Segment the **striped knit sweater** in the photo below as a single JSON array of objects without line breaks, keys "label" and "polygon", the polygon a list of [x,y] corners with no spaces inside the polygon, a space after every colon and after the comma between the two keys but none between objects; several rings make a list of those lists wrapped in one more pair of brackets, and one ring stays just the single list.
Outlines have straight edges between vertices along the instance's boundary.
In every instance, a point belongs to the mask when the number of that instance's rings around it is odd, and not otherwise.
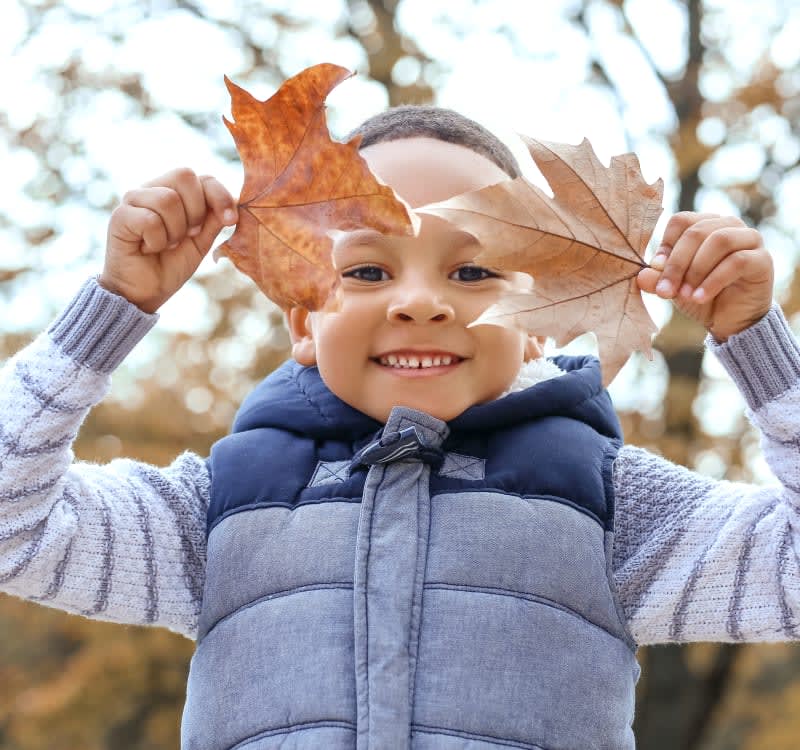
[{"label": "striped knit sweater", "polygon": [[[75,461],[71,446],[88,411],[106,395],[113,371],[158,319],[99,287],[91,278],[46,332],[8,361],[0,373],[0,590],[84,616],[126,623],[163,626],[192,638],[196,635],[205,568],[205,526],[210,484],[205,460],[186,451],[165,469],[122,458],[105,465]],[[632,636],[639,645],[702,640],[771,641],[800,638],[800,564],[796,550],[800,542],[800,349],[777,304],[763,320],[723,344],[707,341],[746,398],[749,419],[761,430],[763,452],[779,482],[764,487],[716,480],[696,474],[636,447],[623,446],[615,463],[616,527],[612,575]]]}]

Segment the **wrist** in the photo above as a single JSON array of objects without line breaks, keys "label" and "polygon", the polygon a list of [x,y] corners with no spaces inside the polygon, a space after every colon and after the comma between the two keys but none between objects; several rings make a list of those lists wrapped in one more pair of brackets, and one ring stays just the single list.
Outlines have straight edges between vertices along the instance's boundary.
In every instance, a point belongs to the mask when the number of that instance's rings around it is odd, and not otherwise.
[{"label": "wrist", "polygon": [[107,291],[117,295],[126,299],[128,299],[126,295],[119,284],[116,283],[111,277],[104,273],[100,273],[96,278],[97,284]]},{"label": "wrist", "polygon": [[133,295],[121,285],[115,282],[113,278],[101,272],[96,278],[97,284],[106,291],[122,298],[145,313],[150,314],[155,314],[164,301],[143,300]]},{"label": "wrist", "polygon": [[770,305],[758,313],[751,317],[732,324],[722,325],[717,326],[712,323],[707,328],[708,333],[712,336],[717,343],[726,343],[730,337],[738,334],[746,330],[760,321],[768,314],[771,308],[771,301]]},{"label": "wrist", "polygon": [[119,295],[109,294],[98,282],[98,277],[87,280],[73,299],[47,329],[47,333],[65,354],[77,362],[101,373],[108,373],[115,369],[128,353],[157,322],[159,315],[147,315]]},{"label": "wrist", "polygon": [[756,411],[800,382],[800,346],[777,303],[773,303],[769,313],[751,326],[732,336],[724,343],[719,343],[710,335],[706,341],[707,346],[717,357],[738,387],[751,410]]}]

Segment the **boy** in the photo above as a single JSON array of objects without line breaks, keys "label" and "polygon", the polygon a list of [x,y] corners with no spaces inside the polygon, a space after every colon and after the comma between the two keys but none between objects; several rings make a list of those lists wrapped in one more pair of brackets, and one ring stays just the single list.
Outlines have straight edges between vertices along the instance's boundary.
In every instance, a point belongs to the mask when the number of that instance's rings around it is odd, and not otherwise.
[{"label": "boy", "polygon": [[[798,565],[795,553],[800,351],[778,307],[771,304],[772,264],[758,233],[732,218],[678,213],[666,228],[658,262],[640,274],[641,288],[670,299],[709,328],[709,342],[743,392],[781,486],[758,487],[713,481],[622,443],[619,427],[593,357],[542,358],[538,339],[496,326],[466,327],[505,290],[525,281],[472,263],[480,248],[458,227],[425,215],[417,238],[355,233],[337,245],[334,258],[344,289],[339,313],[287,310],[294,357],[247,397],[228,437],[215,444],[207,461],[186,452],[165,470],[122,459],[103,466],[73,463],[69,446],[87,410],[102,398],[114,367],[156,321],[155,311],[190,277],[223,225],[236,221],[234,200],[216,180],[178,169],[126,195],[110,221],[105,266],[41,337],[11,360],[2,371],[3,461],[0,473],[0,577],[5,591],[88,616],[123,622],[162,625],[199,640],[190,673],[182,732],[184,748],[593,748],[631,748],[637,645],[688,640],[784,640],[797,638]],[[513,157],[496,138],[466,118],[435,108],[399,108],[362,124],[362,154],[378,175],[415,208],[517,175]]]}]

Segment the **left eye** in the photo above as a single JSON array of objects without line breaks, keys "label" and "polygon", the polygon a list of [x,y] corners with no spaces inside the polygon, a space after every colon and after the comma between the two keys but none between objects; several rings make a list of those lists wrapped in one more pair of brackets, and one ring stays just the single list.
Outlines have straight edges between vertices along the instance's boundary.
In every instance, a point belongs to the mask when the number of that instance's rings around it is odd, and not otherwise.
[{"label": "left eye", "polygon": [[497,274],[483,267],[472,265],[467,265],[459,268],[450,274],[450,278],[456,280],[463,282],[471,282],[483,280],[489,278],[497,277]]},{"label": "left eye", "polygon": [[343,277],[348,277],[355,278],[362,281],[375,282],[386,281],[389,277],[385,271],[379,267],[375,266],[363,266],[343,273]]}]

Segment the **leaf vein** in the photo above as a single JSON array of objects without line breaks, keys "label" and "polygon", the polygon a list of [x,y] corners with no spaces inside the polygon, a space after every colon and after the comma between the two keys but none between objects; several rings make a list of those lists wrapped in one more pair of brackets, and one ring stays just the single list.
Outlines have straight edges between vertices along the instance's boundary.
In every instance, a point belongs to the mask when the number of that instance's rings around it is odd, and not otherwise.
[{"label": "leaf vein", "polygon": [[[627,236],[622,230],[611,215],[606,207],[598,197],[597,204],[611,223],[623,237],[627,246],[641,262],[644,267],[644,260],[630,243]],[[567,167],[573,174],[576,178],[586,189],[591,194],[596,196],[596,192],[591,187],[574,168],[551,149],[541,142],[537,142]],[[595,166],[592,165],[594,175]]]}]

